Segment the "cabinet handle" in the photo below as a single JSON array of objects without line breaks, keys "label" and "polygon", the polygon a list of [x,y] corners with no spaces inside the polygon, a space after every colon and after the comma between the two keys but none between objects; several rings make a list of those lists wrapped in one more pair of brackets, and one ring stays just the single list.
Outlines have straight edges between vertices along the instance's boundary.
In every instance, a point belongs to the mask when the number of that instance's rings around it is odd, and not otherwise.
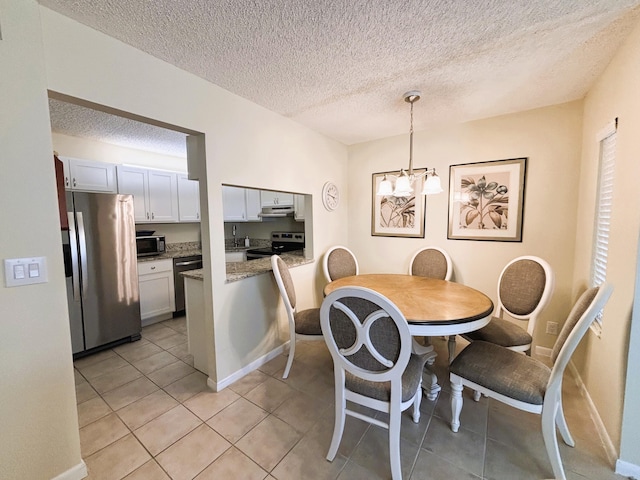
[{"label": "cabinet handle", "polygon": [[199,219],[200,219],[200,217],[199,213],[196,213],[196,218]]},{"label": "cabinet handle", "polygon": [[151,270],[155,270],[156,268],[157,267],[154,266],[150,267]]},{"label": "cabinet handle", "polygon": [[151,215],[151,219],[154,219],[155,217],[153,212]]},{"label": "cabinet handle", "polygon": [[76,180],[77,179],[73,178],[73,187],[76,187],[77,185]]},{"label": "cabinet handle", "polygon": [[69,187],[70,184],[69,177],[65,177],[65,186],[68,187]]},{"label": "cabinet handle", "polygon": [[146,217],[148,221],[150,218],[149,212],[146,212]]}]

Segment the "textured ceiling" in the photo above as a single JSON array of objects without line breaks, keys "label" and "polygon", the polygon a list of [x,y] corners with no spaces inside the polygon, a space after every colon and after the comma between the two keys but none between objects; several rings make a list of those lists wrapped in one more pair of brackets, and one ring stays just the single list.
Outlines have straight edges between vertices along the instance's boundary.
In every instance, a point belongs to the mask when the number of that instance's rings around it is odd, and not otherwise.
[{"label": "textured ceiling", "polygon": [[421,130],[445,123],[457,123],[555,104],[582,98],[640,17],[640,0],[220,0],[40,0],[41,4],[181,68],[341,142],[351,144],[408,132],[408,105],[401,99],[405,90],[422,90],[422,99],[415,106],[415,130]]}]

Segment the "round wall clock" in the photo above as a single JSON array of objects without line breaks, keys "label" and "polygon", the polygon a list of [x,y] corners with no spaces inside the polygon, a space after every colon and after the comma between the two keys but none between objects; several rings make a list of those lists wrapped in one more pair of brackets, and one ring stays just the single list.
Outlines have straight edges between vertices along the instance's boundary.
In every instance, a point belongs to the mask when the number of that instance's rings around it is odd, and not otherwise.
[{"label": "round wall clock", "polygon": [[323,204],[328,211],[333,211],[338,207],[340,198],[339,190],[335,184],[331,182],[326,182],[323,187],[322,194],[322,198]]}]

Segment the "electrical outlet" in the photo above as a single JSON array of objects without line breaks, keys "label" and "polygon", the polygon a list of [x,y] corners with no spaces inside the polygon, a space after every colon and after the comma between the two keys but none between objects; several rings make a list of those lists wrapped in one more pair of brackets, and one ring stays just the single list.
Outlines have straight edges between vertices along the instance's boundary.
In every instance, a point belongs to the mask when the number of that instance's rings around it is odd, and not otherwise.
[{"label": "electrical outlet", "polygon": [[546,325],[546,333],[549,334],[554,335],[558,335],[558,323],[556,322],[552,322],[548,321]]}]

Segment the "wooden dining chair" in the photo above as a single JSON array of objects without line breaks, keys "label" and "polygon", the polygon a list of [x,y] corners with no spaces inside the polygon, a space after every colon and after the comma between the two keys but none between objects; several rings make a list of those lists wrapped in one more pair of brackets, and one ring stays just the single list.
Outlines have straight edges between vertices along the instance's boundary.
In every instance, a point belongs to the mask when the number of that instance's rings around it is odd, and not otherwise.
[{"label": "wooden dining chair", "polygon": [[[335,393],[335,420],[333,436],[327,456],[328,461],[333,461],[338,450],[344,430],[346,414],[388,429],[390,465],[393,480],[401,480],[400,439],[401,413],[413,405],[413,421],[418,424],[420,413],[422,372],[426,358],[411,353],[411,336],[406,319],[396,306],[384,296],[372,290],[362,287],[343,287],[335,290],[324,299],[320,311],[322,331],[334,363]],[[381,417],[373,417],[347,407],[347,401],[352,402],[389,415],[388,423]]]},{"label": "wooden dining chair", "polygon": [[559,451],[555,427],[557,426],[565,443],[573,447],[575,443],[569,431],[564,415],[562,403],[562,380],[564,371],[576,347],[611,295],[613,288],[608,283],[599,287],[593,287],[583,293],[573,307],[552,350],[551,357],[553,368],[549,369],[545,364],[528,356],[495,344],[481,341],[471,342],[454,360],[450,366],[450,377],[452,393],[451,403],[452,417],[451,427],[454,432],[458,432],[463,401],[462,396],[463,387],[467,386],[484,395],[524,411],[541,415],[542,432],[545,446],[556,480],[566,480]]},{"label": "wooden dining chair", "polygon": [[438,247],[430,246],[421,249],[414,253],[410,261],[409,268],[409,275],[414,275],[450,281],[453,272],[452,261],[449,255],[444,249]]},{"label": "wooden dining chair", "polygon": [[[525,352],[530,355],[534,331],[538,317],[549,302],[554,288],[554,275],[551,267],[544,259],[534,256],[521,256],[510,261],[503,269],[499,277],[497,293],[498,303],[496,311],[489,324],[479,330],[462,335],[468,341],[483,341],[493,343],[520,352]],[[517,325],[505,318],[505,314],[514,319],[521,321],[528,321],[526,328]]]},{"label": "wooden dining chair", "polygon": [[347,247],[341,246],[332,246],[325,254],[323,258],[323,270],[327,283],[348,276],[357,275],[359,272],[359,268],[357,260],[354,254]]},{"label": "wooden dining chair", "polygon": [[285,380],[288,376],[294,359],[296,340],[324,340],[320,325],[319,308],[314,308],[298,311],[294,285],[288,268],[285,262],[277,255],[272,255],[271,260],[272,269],[288,318],[290,335],[289,350],[289,354],[283,377]]}]

